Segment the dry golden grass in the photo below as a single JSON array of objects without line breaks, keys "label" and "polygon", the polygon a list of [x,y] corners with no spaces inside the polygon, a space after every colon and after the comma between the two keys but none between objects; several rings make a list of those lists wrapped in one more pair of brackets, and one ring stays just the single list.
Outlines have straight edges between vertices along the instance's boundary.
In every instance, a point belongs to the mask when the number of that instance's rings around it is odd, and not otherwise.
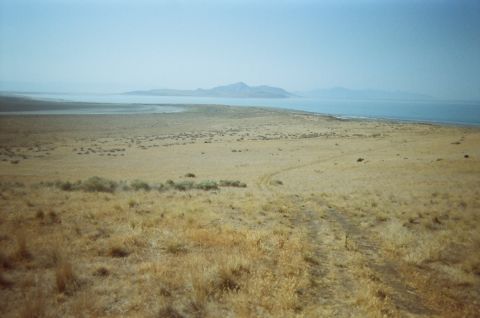
[{"label": "dry golden grass", "polygon": [[[366,121],[339,121],[312,115],[269,110],[216,107],[191,107],[186,113],[149,116],[0,117],[0,159],[0,190],[0,310],[5,317],[64,317],[68,316],[103,317],[387,317],[475,317],[479,312],[480,260],[480,191],[480,134],[479,129]],[[112,182],[90,177],[99,175]]]},{"label": "dry golden grass", "polygon": [[[266,217],[278,217],[278,210],[284,208],[282,201],[277,202],[241,192],[222,192],[215,194],[197,190],[193,193],[171,192],[120,192],[109,196],[109,201],[97,193],[74,192],[65,197],[65,191],[42,187],[27,189],[32,197],[50,206],[61,206],[61,223],[45,222],[37,217],[34,208],[23,212],[22,231],[21,241],[6,244],[5,250],[13,249],[16,262],[25,262],[16,255],[29,255],[28,270],[43,278],[54,277],[53,286],[45,290],[41,300],[47,316],[73,312],[78,293],[95,294],[97,302],[94,312],[118,315],[154,315],[163,313],[173,315],[213,316],[243,313],[247,315],[293,315],[302,307],[295,291],[308,287],[308,263],[304,259],[310,248],[301,229],[293,229],[286,226],[252,221],[247,218],[243,221],[238,220],[245,212],[229,208],[231,199],[238,203],[248,200],[250,208],[264,211]],[[1,293],[12,293],[12,301],[1,304],[7,312],[15,314],[25,300],[22,296],[13,297],[24,283],[20,274],[23,270],[10,272],[17,280],[10,291],[5,290]],[[19,217],[10,216],[2,222],[2,230],[11,234]],[[33,316],[40,298],[31,298],[28,311]],[[22,197],[12,197],[5,203],[14,207]],[[132,208],[128,203],[132,198],[139,204]],[[63,294],[60,301],[56,301],[58,293]],[[68,259],[62,251],[68,251]]]}]

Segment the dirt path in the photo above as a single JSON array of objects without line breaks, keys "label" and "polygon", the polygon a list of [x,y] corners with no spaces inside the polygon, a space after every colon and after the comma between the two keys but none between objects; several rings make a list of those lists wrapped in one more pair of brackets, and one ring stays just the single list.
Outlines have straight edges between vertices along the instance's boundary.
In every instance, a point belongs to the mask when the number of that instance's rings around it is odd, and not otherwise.
[{"label": "dirt path", "polygon": [[[365,316],[355,301],[362,288],[358,269],[349,268],[341,261],[354,257],[362,262],[365,267],[365,272],[369,272],[373,283],[383,287],[376,296],[389,304],[381,307],[390,309],[382,309],[379,315],[416,317],[435,316],[435,311],[425,306],[422,297],[408,282],[408,277],[402,277],[398,264],[382,255],[380,248],[368,231],[360,228],[348,220],[345,213],[332,207],[324,200],[317,199],[318,210],[303,209],[292,223],[304,227],[308,232],[309,238],[316,248],[311,261],[312,265],[311,274],[314,288],[308,292],[317,305],[322,306],[322,313],[338,317]],[[322,163],[354,154],[355,153],[343,153],[343,154],[299,165],[287,167],[264,175],[260,177],[257,184],[261,189],[273,192],[277,191],[271,184],[272,178],[286,172]],[[298,206],[305,206],[305,200],[297,195],[294,203]]]},{"label": "dirt path", "polygon": [[[309,239],[314,244],[314,252],[308,260],[311,265],[310,275],[311,275],[312,288],[306,292],[308,295],[307,300],[314,303],[309,304],[318,308],[312,313],[316,316],[345,317],[357,317],[367,315],[355,303],[356,299],[352,291],[357,290],[359,287],[355,278],[348,270],[346,264],[349,257],[348,252],[343,248],[333,224],[322,220],[319,213],[310,209],[303,209],[295,218],[293,222],[295,225],[307,229]],[[302,201],[296,199],[298,204],[302,205]]]},{"label": "dirt path", "polygon": [[354,250],[362,256],[367,267],[372,271],[379,282],[387,286],[389,292],[385,296],[400,313],[408,314],[410,316],[432,316],[436,312],[425,306],[424,301],[413,287],[409,285],[407,277],[402,277],[399,270],[399,266],[393,261],[383,256],[378,246],[379,244],[372,239],[372,237],[367,230],[363,230],[352,224],[344,214],[334,208],[327,208],[327,218],[340,226],[346,237],[346,247]]},{"label": "dirt path", "polygon": [[357,154],[362,153],[363,155],[388,149],[389,149],[393,146],[389,145],[371,150],[366,150],[362,151],[358,150],[347,152],[343,152],[337,155],[326,157],[302,164],[289,166],[266,174],[260,177],[257,182],[257,186],[261,189],[264,189],[272,191],[274,190],[271,186],[272,179],[276,176],[286,172],[320,164],[325,163],[331,162],[335,160],[350,156],[353,156]]}]

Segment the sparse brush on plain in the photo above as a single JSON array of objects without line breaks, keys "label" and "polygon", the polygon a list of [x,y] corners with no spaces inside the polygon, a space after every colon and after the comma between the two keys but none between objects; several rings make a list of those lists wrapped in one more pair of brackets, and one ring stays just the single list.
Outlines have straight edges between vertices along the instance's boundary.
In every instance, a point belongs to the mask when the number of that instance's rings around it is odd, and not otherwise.
[{"label": "sparse brush on plain", "polygon": [[140,190],[149,191],[151,190],[151,186],[146,182],[141,180],[135,180],[130,183],[130,186],[133,190],[138,191]]},{"label": "sparse brush on plain", "polygon": [[[221,187],[232,187],[243,188],[247,187],[247,184],[238,180],[221,180],[218,182],[211,180],[206,180],[196,183],[190,180],[185,180],[177,182],[168,179],[165,183],[157,183],[151,184],[141,180],[135,180],[129,183],[123,181],[117,182],[103,178],[97,177],[92,177],[84,181],[77,181],[76,183],[57,181],[53,183],[49,182],[41,183],[44,185],[53,186],[64,191],[79,191],[79,190],[87,192],[103,192],[112,193],[118,189],[125,191],[141,191],[139,190],[148,191],[154,189],[160,191],[168,190],[171,189],[179,191],[188,191],[194,189],[209,191],[210,190],[217,190]],[[184,176],[190,178],[196,178],[195,174],[189,173]]]},{"label": "sparse brush on plain", "polygon": [[51,186],[55,187],[64,191],[74,191],[81,190],[87,192],[106,192],[113,193],[119,185],[117,182],[96,176],[95,176],[83,181],[77,181],[73,183],[69,181],[62,181],[48,182],[42,183],[47,186]]}]

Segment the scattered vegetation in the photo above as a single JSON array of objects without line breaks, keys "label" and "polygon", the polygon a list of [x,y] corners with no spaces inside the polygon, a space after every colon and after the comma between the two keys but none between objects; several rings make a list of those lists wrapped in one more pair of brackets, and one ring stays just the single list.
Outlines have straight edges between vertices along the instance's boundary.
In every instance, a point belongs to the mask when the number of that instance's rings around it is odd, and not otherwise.
[{"label": "scattered vegetation", "polygon": [[146,182],[139,180],[135,180],[130,183],[130,186],[133,190],[138,191],[140,190],[149,191],[151,190],[151,186]]},{"label": "scattered vegetation", "polygon": [[244,188],[248,186],[244,183],[238,180],[220,180],[219,182],[219,186],[224,187],[237,187]]},{"label": "scattered vegetation", "polygon": [[[247,184],[237,180],[220,180],[219,182],[211,180],[205,180],[197,183],[190,180],[184,180],[176,182],[172,180],[168,180],[164,183],[157,183],[151,184],[138,179],[128,183],[124,181],[119,182],[95,176],[83,181],[69,182],[71,181],[60,181],[41,183],[43,185],[57,188],[63,191],[105,192],[112,193],[118,190],[125,191],[149,191],[153,190],[162,191],[174,190],[183,191],[187,191],[195,189],[208,191],[213,190],[217,190],[221,187],[229,187],[246,188]],[[189,178],[195,178],[194,174],[190,173],[185,176]],[[276,180],[277,184],[282,184],[281,181]],[[39,219],[43,217],[38,214]]]},{"label": "scattered vegetation", "polygon": [[195,188],[207,191],[212,190],[217,190],[218,188],[218,186],[217,182],[209,180],[205,181],[203,181],[199,183],[195,186]]},{"label": "scattered vegetation", "polygon": [[64,191],[79,191],[77,190],[88,192],[104,192],[113,193],[117,188],[119,184],[117,182],[104,178],[95,176],[83,181],[72,182],[68,181],[63,181],[47,182],[42,184],[49,186],[53,186],[60,189]]},{"label": "scattered vegetation", "polygon": [[181,181],[177,183],[174,183],[170,186],[172,187],[176,190],[183,191],[185,191],[193,189],[195,184],[194,183],[193,181]]},{"label": "scattered vegetation", "polygon": [[89,192],[107,192],[111,193],[114,192],[118,185],[118,183],[114,181],[99,177],[94,176],[90,178],[83,182],[80,182],[81,189],[84,191]]}]

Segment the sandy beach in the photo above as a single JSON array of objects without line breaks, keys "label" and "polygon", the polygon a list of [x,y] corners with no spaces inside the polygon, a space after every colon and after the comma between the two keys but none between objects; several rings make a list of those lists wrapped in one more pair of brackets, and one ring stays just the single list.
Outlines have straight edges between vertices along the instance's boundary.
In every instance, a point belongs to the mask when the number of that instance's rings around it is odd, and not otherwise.
[{"label": "sandy beach", "polygon": [[475,317],[480,310],[480,128],[365,120],[343,120],[301,112],[245,107],[182,105],[180,113],[117,115],[0,116],[0,309],[5,317],[28,317],[33,312],[50,317],[80,316],[117,317]]}]

